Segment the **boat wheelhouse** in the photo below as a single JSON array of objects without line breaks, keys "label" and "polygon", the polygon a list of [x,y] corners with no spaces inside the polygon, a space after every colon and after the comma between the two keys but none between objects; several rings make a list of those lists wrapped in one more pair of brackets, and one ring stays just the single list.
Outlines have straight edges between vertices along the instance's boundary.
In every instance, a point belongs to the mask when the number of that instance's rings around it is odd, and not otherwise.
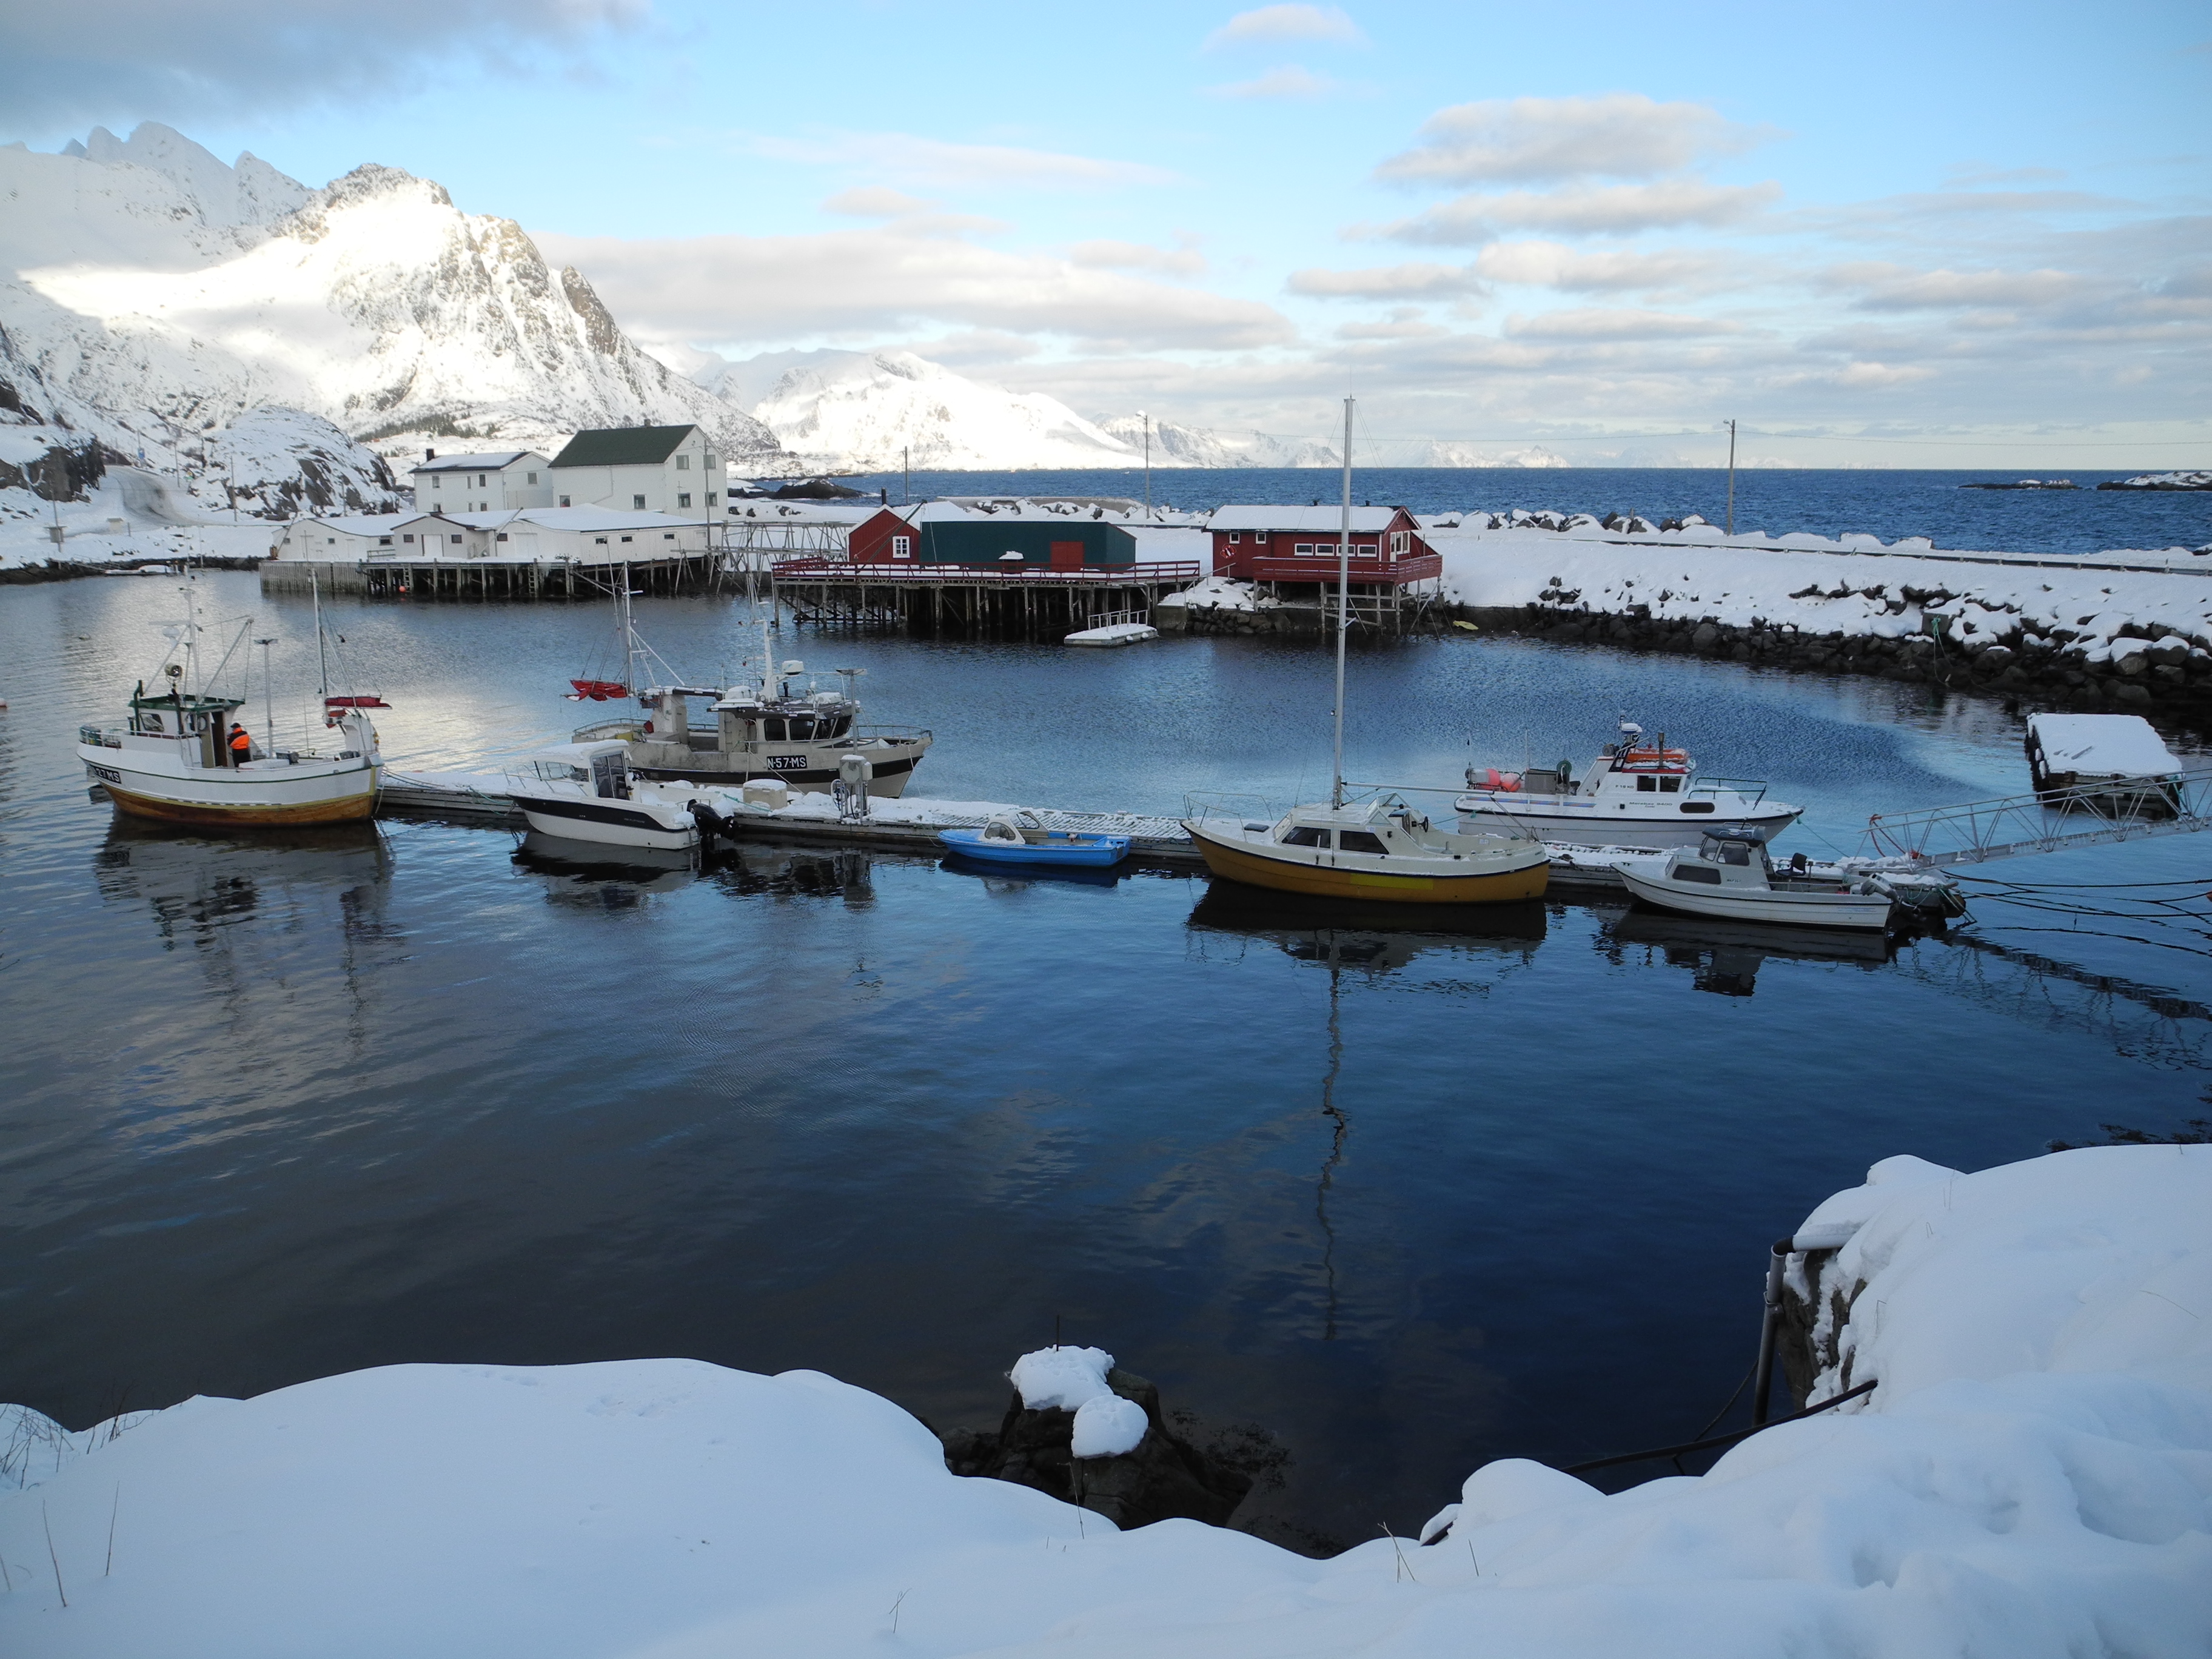
[{"label": "boat wheelhouse", "polygon": [[1769,840],[1802,816],[1802,808],[1769,799],[1764,781],[1706,775],[1685,750],[1668,747],[1664,732],[1646,744],[1640,726],[1623,720],[1620,742],[1606,744],[1585,776],[1577,779],[1565,758],[1554,767],[1510,772],[1469,767],[1467,792],[1454,803],[1463,824],[1513,824],[1546,841],[1573,844],[1655,848],[1695,847],[1708,835]]}]

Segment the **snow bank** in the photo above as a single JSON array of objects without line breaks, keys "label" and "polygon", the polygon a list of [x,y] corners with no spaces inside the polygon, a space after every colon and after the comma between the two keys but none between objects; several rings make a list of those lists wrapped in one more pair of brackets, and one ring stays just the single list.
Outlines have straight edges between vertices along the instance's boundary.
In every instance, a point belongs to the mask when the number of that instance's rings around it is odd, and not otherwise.
[{"label": "snow bank", "polygon": [[[1892,1159],[1806,1222],[1850,1235],[1828,1267],[1857,1289],[1838,1350],[1881,1384],[1863,1405],[1776,1427],[1735,1447],[1704,1478],[1666,1477],[1613,1496],[1519,1459],[1475,1470],[1430,1547],[1383,1537],[1318,1563],[1233,1533],[1176,1520],[1126,1533],[1027,1488],[948,1474],[935,1437],[887,1401],[808,1371],[764,1378],[678,1359],[546,1368],[404,1365],[328,1378],[244,1401],[189,1401],[0,1491],[0,1650],[45,1659],[78,1656],[589,1656],[865,1655],[895,1648],[943,1656],[1486,1656],[1492,1659],[1830,1659],[1971,1654],[2032,1659],[2203,1654],[2212,1628],[2212,1147],[2130,1146],[2076,1151],[1970,1175]],[[1040,1357],[1039,1393],[1103,1381],[1103,1353],[1065,1348]]]},{"label": "snow bank", "polygon": [[1931,617],[1962,647],[2007,640],[2055,644],[2095,664],[2142,649],[2145,635],[2178,635],[2178,644],[2201,651],[2212,641],[2212,552],[2184,549],[2112,553],[2091,559],[1922,552],[1904,543],[1887,549],[1873,538],[1784,537],[1778,544],[1759,534],[1692,540],[1692,531],[1622,538],[1591,523],[1564,531],[1431,529],[1424,536],[1442,556],[1443,597],[1472,608],[1515,609],[1530,605],[1625,615],[1645,607],[1654,618],[1790,627],[1807,634],[1870,635],[1893,638],[1926,632]]}]

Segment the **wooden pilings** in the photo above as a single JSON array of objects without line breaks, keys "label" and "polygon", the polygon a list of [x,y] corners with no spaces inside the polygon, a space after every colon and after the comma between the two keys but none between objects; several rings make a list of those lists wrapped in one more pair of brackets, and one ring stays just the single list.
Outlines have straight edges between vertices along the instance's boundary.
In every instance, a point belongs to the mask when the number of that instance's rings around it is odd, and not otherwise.
[{"label": "wooden pilings", "polygon": [[854,579],[814,580],[800,575],[781,579],[777,592],[801,621],[817,624],[896,628],[921,635],[963,637],[988,635],[1055,639],[1092,624],[1092,618],[1109,613],[1147,611],[1183,581],[1134,580],[1106,583],[933,580],[906,578],[881,583]]}]

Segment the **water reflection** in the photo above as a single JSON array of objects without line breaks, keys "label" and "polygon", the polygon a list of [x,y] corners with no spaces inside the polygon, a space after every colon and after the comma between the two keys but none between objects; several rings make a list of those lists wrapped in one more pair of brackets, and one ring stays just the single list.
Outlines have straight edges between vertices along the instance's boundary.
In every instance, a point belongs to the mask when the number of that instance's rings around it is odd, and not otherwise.
[{"label": "water reflection", "polygon": [[1281,895],[1231,882],[1213,880],[1188,919],[1192,954],[1206,960],[1236,960],[1249,942],[1266,942],[1297,961],[1380,975],[1404,969],[1425,952],[1442,951],[1504,956],[1526,962],[1547,937],[1547,913],[1540,900],[1510,905],[1418,907]]},{"label": "water reflection", "polygon": [[696,880],[696,856],[691,850],[620,848],[544,834],[533,830],[524,835],[511,860],[517,871],[540,878],[547,902],[554,905],[600,910],[628,909],[641,905],[647,895],[673,893]]},{"label": "water reflection", "polygon": [[1883,935],[1677,915],[1637,906],[1613,914],[1598,937],[1599,949],[1618,963],[1629,958],[1624,946],[1650,946],[1667,965],[1690,970],[1697,989],[1725,996],[1753,996],[1759,969],[1768,960],[1854,963],[1873,968],[1886,964],[1894,954],[1894,945]]},{"label": "water reflection", "polygon": [[948,873],[980,879],[994,892],[1013,893],[1037,883],[1112,888],[1131,872],[1123,866],[1105,867],[1059,866],[1007,865],[971,858],[956,853],[945,855],[939,866]]}]

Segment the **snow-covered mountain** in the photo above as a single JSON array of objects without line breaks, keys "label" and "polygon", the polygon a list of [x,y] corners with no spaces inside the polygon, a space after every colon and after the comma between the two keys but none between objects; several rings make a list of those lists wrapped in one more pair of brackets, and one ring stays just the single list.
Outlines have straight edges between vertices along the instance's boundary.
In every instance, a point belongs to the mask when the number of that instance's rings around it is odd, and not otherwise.
[{"label": "snow-covered mountain", "polygon": [[313,191],[246,154],[232,167],[173,131],[149,122],[123,141],[100,129],[60,155],[0,147],[0,422],[40,422],[98,440],[119,457],[146,448],[159,469],[252,410],[278,406],[322,417],[356,440],[407,450],[420,435],[492,438],[509,447],[542,447],[580,427],[695,421],[710,430],[740,470],[783,471],[775,438],[751,417],[641,351],[619,328],[580,272],[553,270],[514,221],[460,213],[441,185],[373,164]]},{"label": "snow-covered mountain", "polygon": [[856,471],[892,471],[902,464],[931,470],[1127,467],[1139,461],[1129,448],[1048,394],[1014,392],[967,379],[908,352],[813,351],[775,353],[708,368],[696,378],[753,412],[789,452],[806,456],[817,465]]},{"label": "snow-covered mountain", "polygon": [[[1151,441],[1153,466],[1220,469],[1332,467],[1340,465],[1339,451],[1323,441],[1282,437],[1257,431],[1228,432],[1185,426],[1171,421],[1152,420]],[[1137,448],[1143,445],[1143,419],[1137,415],[1101,417],[1098,427]]]}]

